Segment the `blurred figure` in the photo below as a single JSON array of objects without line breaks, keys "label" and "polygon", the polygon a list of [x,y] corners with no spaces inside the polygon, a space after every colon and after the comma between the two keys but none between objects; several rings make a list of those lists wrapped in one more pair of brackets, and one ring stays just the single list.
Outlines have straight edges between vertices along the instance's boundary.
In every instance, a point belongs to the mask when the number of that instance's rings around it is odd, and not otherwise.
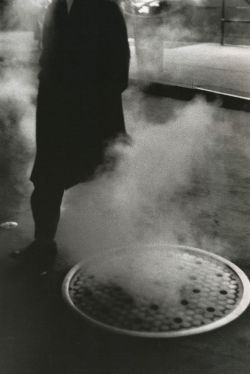
[{"label": "blurred figure", "polygon": [[60,208],[64,191],[80,182],[89,180],[104,160],[105,145],[120,134],[125,134],[125,129],[122,105],[121,94],[127,87],[129,62],[130,57],[126,26],[120,8],[115,2],[107,0],[54,0],[48,8],[44,21],[42,51],[40,61],[39,88],[38,93],[36,127],[37,152],[31,179],[34,185],[34,189],[31,199],[31,204],[35,226],[35,240],[30,246],[12,253],[12,257],[24,259],[31,258],[43,259],[56,253],[56,244],[54,240],[60,215]]}]

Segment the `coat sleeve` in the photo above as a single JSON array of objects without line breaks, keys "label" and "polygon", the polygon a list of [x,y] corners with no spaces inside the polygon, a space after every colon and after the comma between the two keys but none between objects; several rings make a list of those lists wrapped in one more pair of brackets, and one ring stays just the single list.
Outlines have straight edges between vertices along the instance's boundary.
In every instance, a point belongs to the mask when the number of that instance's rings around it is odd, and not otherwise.
[{"label": "coat sleeve", "polygon": [[109,2],[109,6],[108,13],[105,18],[104,31],[105,39],[104,41],[105,45],[105,49],[103,52],[104,62],[103,60],[104,74],[104,78],[107,83],[121,92],[125,90],[128,85],[129,69],[130,53],[128,39],[127,29],[124,17],[118,5],[113,2]]}]

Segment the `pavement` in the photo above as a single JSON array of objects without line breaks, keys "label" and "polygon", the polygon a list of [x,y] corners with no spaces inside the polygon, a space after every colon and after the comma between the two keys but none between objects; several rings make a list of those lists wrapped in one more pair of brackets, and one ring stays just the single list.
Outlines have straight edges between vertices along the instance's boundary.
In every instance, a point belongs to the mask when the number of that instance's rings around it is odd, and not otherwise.
[{"label": "pavement", "polygon": [[[20,224],[16,229],[0,228],[0,260],[1,264],[0,281],[1,306],[0,311],[1,328],[0,339],[0,374],[153,374],[216,374],[220,373],[235,374],[248,374],[250,363],[250,308],[235,321],[219,329],[204,334],[176,339],[145,339],[129,337],[106,332],[81,320],[74,315],[63,300],[61,292],[61,284],[71,264],[67,261],[67,254],[70,249],[59,237],[60,250],[58,259],[53,270],[43,276],[32,267],[21,266],[8,257],[8,253],[27,244],[32,238],[33,227],[29,203],[29,197],[32,187],[28,181],[26,175],[34,156],[33,150],[27,150],[27,144],[21,140],[19,125],[20,116],[13,119],[11,130],[7,136],[3,113],[6,110],[2,100],[0,124],[1,136],[0,188],[1,223],[14,220]],[[219,109],[215,118],[218,124],[224,123],[217,139],[212,158],[194,184],[180,192],[175,197],[186,212],[195,230],[196,245],[218,254],[218,248],[210,244],[224,242],[223,255],[236,263],[250,276],[250,212],[249,136],[249,112]],[[132,86],[124,95],[125,115],[129,133],[133,133],[140,126],[164,125],[176,117],[177,113],[190,104],[185,100],[151,95],[142,91],[137,86]],[[210,243],[201,241],[204,236],[212,238]],[[248,69],[243,58],[242,64]]]},{"label": "pavement", "polygon": [[134,40],[131,40],[132,60],[133,69],[131,75],[135,79],[140,79],[173,86],[195,88],[214,91],[223,94],[238,96],[244,98],[250,98],[250,46],[245,46],[221,45],[217,43],[206,43],[184,44],[179,43],[169,46],[165,43],[161,45],[159,42],[155,45],[149,41],[146,47],[135,53]]}]

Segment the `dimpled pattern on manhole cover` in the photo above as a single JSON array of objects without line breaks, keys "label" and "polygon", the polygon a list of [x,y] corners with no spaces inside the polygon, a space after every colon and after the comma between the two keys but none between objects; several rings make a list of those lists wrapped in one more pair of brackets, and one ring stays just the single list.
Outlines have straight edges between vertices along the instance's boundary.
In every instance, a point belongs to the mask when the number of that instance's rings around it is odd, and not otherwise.
[{"label": "dimpled pattern on manhole cover", "polygon": [[223,258],[199,249],[181,246],[170,246],[159,244],[155,245],[139,246],[132,249],[123,249],[98,256],[74,267],[66,277],[63,286],[64,295],[71,306],[76,311],[83,317],[101,326],[119,332],[138,336],[157,337],[174,337],[199,333],[214,329],[227,323],[238,317],[247,307],[250,301],[249,282],[244,273],[236,266]]}]

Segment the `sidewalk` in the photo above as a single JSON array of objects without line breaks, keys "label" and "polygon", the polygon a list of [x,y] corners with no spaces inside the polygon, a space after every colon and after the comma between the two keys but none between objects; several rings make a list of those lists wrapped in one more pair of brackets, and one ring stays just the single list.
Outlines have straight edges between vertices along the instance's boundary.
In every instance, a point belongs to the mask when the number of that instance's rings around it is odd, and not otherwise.
[{"label": "sidewalk", "polygon": [[[151,52],[148,50],[142,50],[140,56],[140,62],[135,52],[134,41],[131,39],[131,50],[132,54],[131,69],[131,77],[135,79],[139,78],[157,83],[182,87],[195,88],[210,90],[229,95],[234,95],[245,98],[250,98],[250,47],[212,44],[203,43],[201,44],[185,45],[168,48],[165,46],[163,54],[156,50]],[[152,57],[154,53],[154,64],[148,62]],[[143,75],[140,73],[144,70]]]}]

